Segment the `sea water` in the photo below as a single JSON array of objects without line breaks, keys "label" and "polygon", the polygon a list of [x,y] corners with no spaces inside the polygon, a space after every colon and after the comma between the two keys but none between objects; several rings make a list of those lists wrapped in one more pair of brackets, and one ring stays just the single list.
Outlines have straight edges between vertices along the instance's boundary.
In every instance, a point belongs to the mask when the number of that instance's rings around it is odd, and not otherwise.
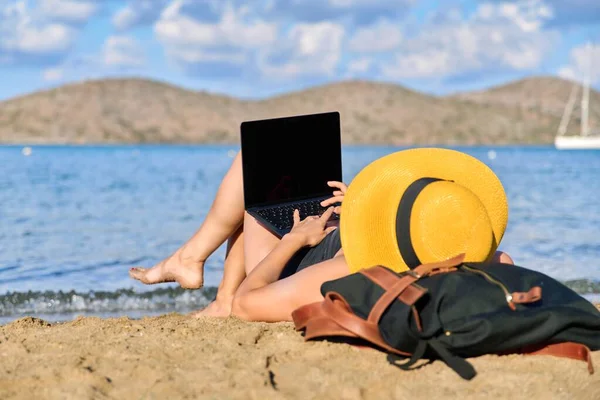
[{"label": "sea water", "polygon": [[[137,146],[81,146],[0,146],[0,324],[28,315],[53,321],[70,319],[78,315],[127,316],[136,317],[174,311],[186,312],[201,308],[213,297],[221,276],[225,252],[222,245],[205,265],[205,290],[180,290],[175,284],[147,286],[128,278],[128,269],[133,266],[150,266],[169,255],[196,231],[208,211],[221,180],[238,150],[236,146]],[[500,248],[512,255],[517,264],[544,272],[564,282],[592,300],[600,300],[600,151],[558,151],[551,147],[456,147],[487,163],[500,177],[508,195],[510,211],[508,228]],[[347,184],[367,163],[402,148],[396,147],[346,146],[343,150],[343,176]]]}]

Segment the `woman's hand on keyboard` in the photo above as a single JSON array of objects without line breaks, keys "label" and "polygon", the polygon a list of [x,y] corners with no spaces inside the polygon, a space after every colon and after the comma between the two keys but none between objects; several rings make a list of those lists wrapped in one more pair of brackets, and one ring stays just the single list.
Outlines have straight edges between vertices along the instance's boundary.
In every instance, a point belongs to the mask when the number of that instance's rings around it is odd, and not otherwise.
[{"label": "woman's hand on keyboard", "polygon": [[321,216],[309,216],[302,220],[300,220],[299,210],[294,210],[293,216],[294,224],[291,230],[287,235],[298,238],[304,246],[314,247],[319,243],[331,232],[337,228],[335,227],[327,227],[327,223],[333,212],[333,207],[329,207]]},{"label": "woman's hand on keyboard", "polygon": [[[342,202],[347,189],[347,185],[342,182],[334,181],[328,181],[327,183],[330,187],[338,189],[333,191],[333,195],[332,197],[321,202],[320,205],[323,207],[327,207],[336,203],[340,203]],[[334,206],[334,212],[339,215],[341,211],[341,206]]]}]

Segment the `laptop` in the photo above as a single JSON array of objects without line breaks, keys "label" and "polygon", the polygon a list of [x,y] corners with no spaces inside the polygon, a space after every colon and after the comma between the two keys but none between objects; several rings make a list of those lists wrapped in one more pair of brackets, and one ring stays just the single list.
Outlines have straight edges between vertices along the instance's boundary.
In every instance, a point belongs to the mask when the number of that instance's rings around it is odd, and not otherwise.
[{"label": "laptop", "polygon": [[[301,220],[310,215],[321,215],[326,209],[319,204],[322,200],[331,197],[334,189],[327,185],[327,181],[342,181],[341,138],[340,116],[338,111],[315,114],[300,115],[260,120],[246,121],[241,124],[241,145],[245,210],[274,234],[281,237],[290,231],[293,225],[293,209],[299,209]],[[335,213],[332,218],[338,217]]]}]

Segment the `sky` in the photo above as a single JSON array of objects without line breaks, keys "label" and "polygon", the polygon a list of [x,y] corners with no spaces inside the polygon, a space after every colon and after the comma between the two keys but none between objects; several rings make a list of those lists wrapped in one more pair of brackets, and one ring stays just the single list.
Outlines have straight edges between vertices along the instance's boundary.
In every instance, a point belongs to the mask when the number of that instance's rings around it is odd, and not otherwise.
[{"label": "sky", "polygon": [[529,76],[552,75],[582,81],[587,70],[593,86],[600,87],[600,0],[529,0],[523,1],[405,0],[105,0],[0,0],[0,100],[72,82],[111,77],[140,77],[163,81],[190,89],[220,93],[243,98],[261,98],[340,80],[357,79],[397,83],[415,90],[438,95],[484,88]]}]

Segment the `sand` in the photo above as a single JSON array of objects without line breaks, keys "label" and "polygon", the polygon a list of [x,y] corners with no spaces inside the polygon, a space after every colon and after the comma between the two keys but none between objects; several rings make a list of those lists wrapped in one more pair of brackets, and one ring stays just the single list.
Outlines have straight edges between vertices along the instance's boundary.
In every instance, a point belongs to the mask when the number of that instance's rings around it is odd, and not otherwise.
[{"label": "sand", "polygon": [[387,364],[384,353],[331,342],[306,342],[290,323],[246,323],[235,318],[195,320],[180,314],[169,314],[164,316],[139,319],[119,318],[105,319],[90,317],[77,319],[71,322],[50,324],[42,320],[28,317],[0,327],[0,399],[297,399],[484,399],[600,399],[600,351],[594,353],[593,358],[598,373],[589,376],[584,362],[545,356],[487,356],[471,359],[479,374],[471,381],[464,381],[439,361],[407,373]]}]

